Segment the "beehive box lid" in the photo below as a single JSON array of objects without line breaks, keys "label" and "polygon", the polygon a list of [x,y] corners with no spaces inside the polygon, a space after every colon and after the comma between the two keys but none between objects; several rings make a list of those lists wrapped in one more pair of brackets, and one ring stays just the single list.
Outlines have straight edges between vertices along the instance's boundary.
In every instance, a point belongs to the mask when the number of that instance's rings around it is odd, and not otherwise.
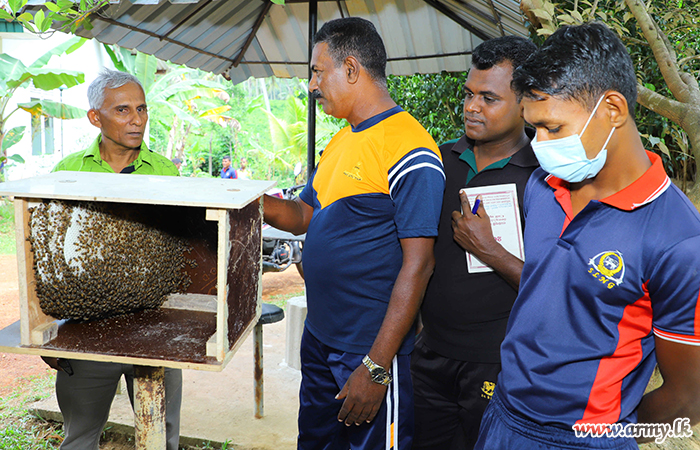
[{"label": "beehive box lid", "polygon": [[204,207],[230,209],[240,209],[259,197],[277,183],[273,181],[240,180],[143,175],[131,174],[127,176],[120,174],[63,171],[20,180],[0,183],[0,195],[31,198],[94,201]]}]

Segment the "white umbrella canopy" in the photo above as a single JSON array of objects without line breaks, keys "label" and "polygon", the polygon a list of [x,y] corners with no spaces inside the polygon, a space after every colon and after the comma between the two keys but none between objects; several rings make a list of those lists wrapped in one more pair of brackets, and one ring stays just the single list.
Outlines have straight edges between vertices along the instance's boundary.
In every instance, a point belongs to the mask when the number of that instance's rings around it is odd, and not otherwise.
[{"label": "white umbrella canopy", "polygon": [[283,6],[264,0],[122,0],[113,2],[92,18],[92,30],[78,29],[77,35],[154,55],[161,59],[222,75],[236,83],[254,77],[308,77],[309,31],[309,17],[317,17],[318,28],[325,22],[339,17],[358,16],[373,21],[384,40],[389,60],[386,73],[400,75],[468,70],[472,49],[484,40],[503,35],[528,35],[524,20],[516,0],[339,0],[331,1],[287,0]]}]

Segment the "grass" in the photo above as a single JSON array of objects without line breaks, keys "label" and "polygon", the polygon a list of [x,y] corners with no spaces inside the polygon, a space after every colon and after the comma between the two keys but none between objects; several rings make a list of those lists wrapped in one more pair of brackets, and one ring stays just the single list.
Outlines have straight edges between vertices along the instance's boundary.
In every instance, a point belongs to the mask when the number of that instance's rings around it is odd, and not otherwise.
[{"label": "grass", "polygon": [[4,198],[0,197],[0,254],[14,254],[16,251],[15,233],[14,218],[14,203]]},{"label": "grass", "polygon": [[270,296],[269,300],[266,301],[266,303],[270,303],[275,305],[283,309],[286,307],[287,300],[291,298],[299,296],[303,296],[305,291],[302,289],[297,291],[285,294],[276,295]]},{"label": "grass", "polygon": [[38,418],[27,411],[27,404],[43,399],[52,394],[55,375],[49,376],[36,376],[31,378],[23,385],[4,398],[0,399],[0,450],[26,450],[57,449],[63,439],[62,425]]},{"label": "grass", "polygon": [[[55,374],[34,376],[28,379],[7,396],[0,398],[0,450],[55,450],[59,448],[64,436],[62,423],[50,421],[36,416],[28,411],[29,404],[46,398],[54,394]],[[100,442],[118,444],[113,448],[134,448],[134,435],[123,435],[106,428]],[[197,446],[183,446],[185,450],[233,449],[233,444],[227,440],[220,445],[207,442]]]}]

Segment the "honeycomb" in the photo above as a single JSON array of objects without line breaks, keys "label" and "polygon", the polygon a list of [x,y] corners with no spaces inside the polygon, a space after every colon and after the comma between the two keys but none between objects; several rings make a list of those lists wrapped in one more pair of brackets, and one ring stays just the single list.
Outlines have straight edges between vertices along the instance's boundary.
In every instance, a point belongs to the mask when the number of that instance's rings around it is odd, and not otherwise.
[{"label": "honeycomb", "polygon": [[192,281],[185,270],[187,266],[195,267],[196,263],[185,256],[191,249],[183,238],[171,235],[143,218],[147,215],[130,212],[127,207],[112,204],[60,201],[51,201],[42,203],[30,209],[29,238],[33,255],[37,295],[43,313],[59,319],[94,320],[161,306],[169,294],[185,291]]}]

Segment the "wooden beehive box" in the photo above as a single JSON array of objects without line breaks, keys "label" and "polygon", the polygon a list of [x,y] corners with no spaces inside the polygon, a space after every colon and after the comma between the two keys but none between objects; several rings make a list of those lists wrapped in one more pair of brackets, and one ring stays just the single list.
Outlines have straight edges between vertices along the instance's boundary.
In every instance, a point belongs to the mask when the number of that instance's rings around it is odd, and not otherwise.
[{"label": "wooden beehive box", "polygon": [[[262,194],[273,186],[275,182],[93,173],[83,172],[58,172],[43,176],[0,184],[0,195],[14,197],[15,204],[20,302],[20,321],[0,331],[0,351],[67,358],[117,362],[141,365],[220,371],[258,321],[261,307],[261,250]],[[162,307],[104,319],[84,322],[57,320],[42,313],[37,296],[32,252],[28,241],[30,208],[38,203],[52,200],[99,202],[105,207],[133,208],[158,217],[165,230],[185,238],[191,248],[188,257],[196,261],[196,266],[186,269],[192,281],[185,294],[172,294]]]}]

